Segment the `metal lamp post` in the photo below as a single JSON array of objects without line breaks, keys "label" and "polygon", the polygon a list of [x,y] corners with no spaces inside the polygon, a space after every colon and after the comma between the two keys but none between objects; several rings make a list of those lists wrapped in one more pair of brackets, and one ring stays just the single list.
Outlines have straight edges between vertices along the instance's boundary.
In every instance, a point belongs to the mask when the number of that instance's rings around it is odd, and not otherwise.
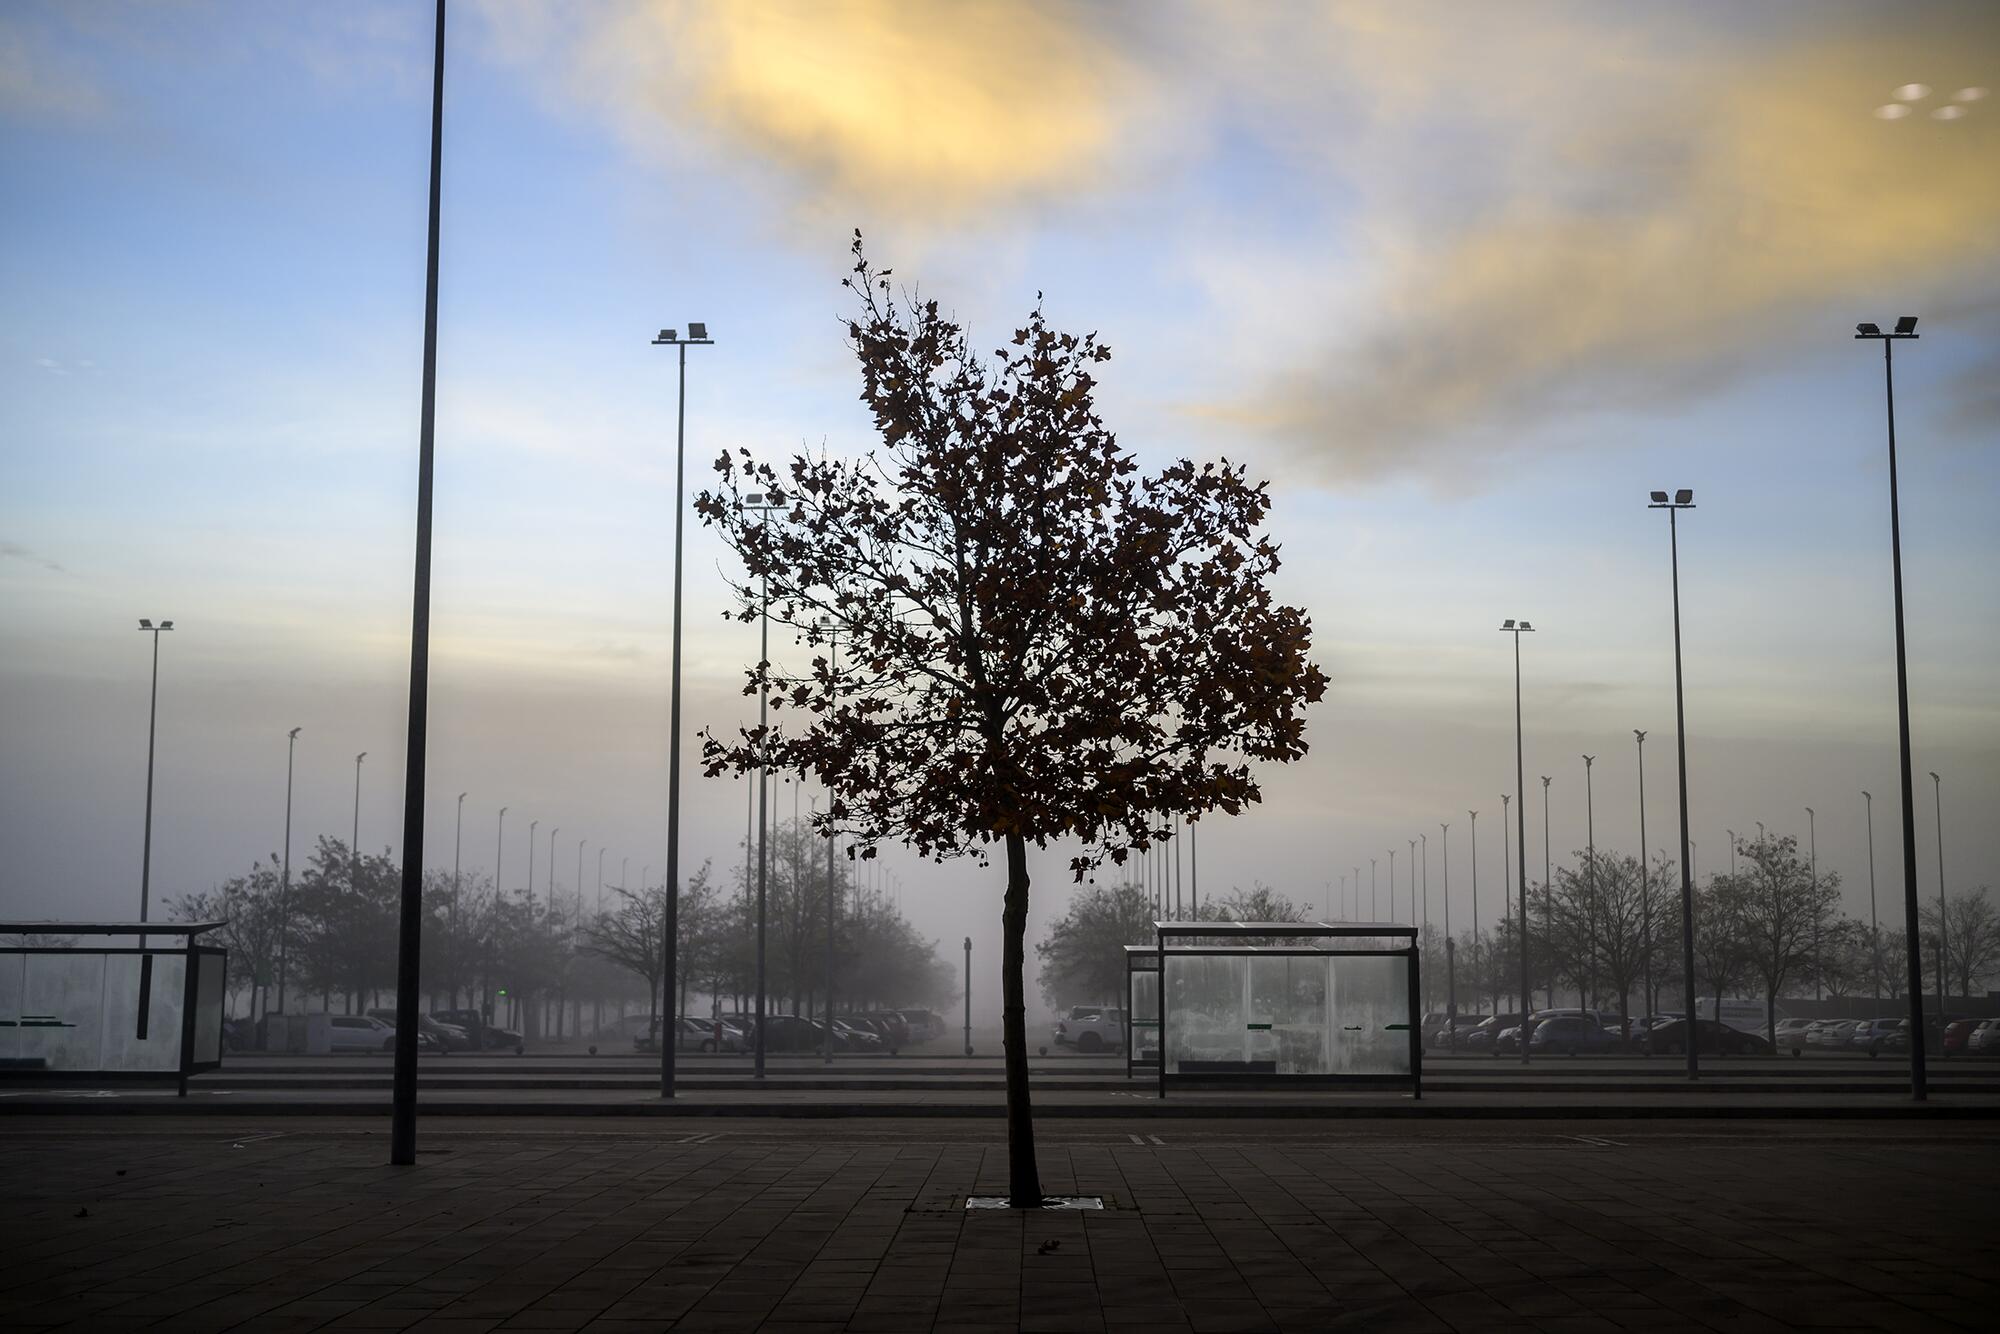
[{"label": "metal lamp post", "polygon": [[1824,964],[1821,949],[1821,915],[1817,898],[1816,814],[1813,807],[1804,807],[1809,819],[1809,850],[1810,884],[1814,904],[1813,959],[1816,1002],[1822,999],[1822,983]]},{"label": "metal lamp post", "polygon": [[1655,1010],[1652,971],[1652,931],[1650,887],[1645,812],[1643,746],[1646,735],[1644,730],[1634,729],[1638,755],[1638,793],[1642,898],[1642,963],[1646,1014],[1650,1016]]},{"label": "metal lamp post", "polygon": [[1478,869],[1476,832],[1477,810],[1469,810],[1470,830],[1471,898],[1471,908],[1473,920],[1473,956],[1472,965],[1475,969],[1473,984],[1476,996],[1478,988],[1477,981],[1477,971],[1481,965],[1480,943],[1481,921],[1479,912],[1477,887]]},{"label": "metal lamp post", "polygon": [[[149,920],[150,886],[150,857],[156,738],[159,634],[173,630],[172,620],[163,620],[156,625],[150,619],[140,618],[139,629],[153,637],[149,718],[147,767],[142,848],[142,872],[140,918],[141,924]],[[147,937],[142,933],[139,938],[141,953],[136,1037],[143,1041],[148,1034],[152,985],[152,956],[146,951]]]},{"label": "metal lamp post", "polygon": [[1871,916],[1871,981],[1874,997],[1880,999],[1882,988],[1882,964],[1880,951],[1879,920],[1877,906],[1876,873],[1872,818],[1872,794],[1863,789],[1867,835]]},{"label": "metal lamp post", "polygon": [[294,762],[296,741],[302,727],[293,727],[288,734],[286,805],[279,922],[278,959],[278,1013],[285,1013],[288,952],[289,872]]},{"label": "metal lamp post", "polygon": [[[1550,831],[1550,789],[1552,782],[1551,776],[1541,775],[1540,779],[1544,796],[1544,852],[1545,856],[1544,895],[1545,914],[1553,919],[1552,880],[1552,857]],[[1555,973],[1551,968],[1548,978],[1546,992],[1547,1003],[1552,1008],[1554,1004],[1553,987]]]},{"label": "metal lamp post", "polygon": [[355,772],[353,814],[350,845],[350,893],[354,890],[358,883],[358,866],[359,858],[358,835],[358,820],[361,772],[363,762],[368,754],[364,751],[355,755]]},{"label": "metal lamp post", "polygon": [[964,1056],[971,1057],[973,1053],[970,1035],[971,954],[972,944],[969,935],[964,938],[965,970],[964,1020]]},{"label": "metal lamp post", "polygon": [[434,44],[425,309],[409,683],[407,699],[402,861],[399,906],[396,1007],[398,1019],[392,1094],[391,1164],[398,1166],[415,1165],[417,1061],[426,786],[438,284],[441,204],[442,128],[446,19],[445,0],[437,0]]},{"label": "metal lamp post", "polygon": [[[761,1080],[765,1074],[766,1036],[766,976],[767,838],[768,774],[761,762],[758,768],[757,815],[757,896],[754,1076]],[[768,575],[762,579],[760,595],[760,658],[758,668],[759,722],[759,747],[764,745],[768,714]],[[783,506],[762,493],[752,493],[745,498],[744,508],[758,510],[768,522],[768,513]]]},{"label": "metal lamp post", "polygon": [[1447,985],[1448,1046],[1455,1050],[1456,1029],[1455,976],[1454,960],[1455,948],[1450,927],[1450,903],[1448,861],[1448,823],[1440,821],[1444,931],[1447,966]]},{"label": "metal lamp post", "polygon": [[1523,1064],[1529,1063],[1529,1045],[1528,1012],[1532,1006],[1529,988],[1529,944],[1527,924],[1527,892],[1525,870],[1524,744],[1521,695],[1520,633],[1535,631],[1528,621],[1508,618],[1499,629],[1512,635],[1514,647],[1516,686],[1517,760],[1516,807],[1516,850],[1519,859],[1518,876],[1520,899],[1519,926],[1519,946],[1523,1016],[1520,1033],[1521,1056]]},{"label": "metal lamp post", "polygon": [[[1509,812],[1511,808],[1511,795],[1503,793],[1501,797],[1503,804],[1502,830],[1503,834],[1503,921],[1512,890],[1511,883],[1511,834],[1509,828]],[[1499,1011],[1499,981],[1497,977],[1493,979],[1494,991],[1494,1010]],[[1533,1007],[1523,997],[1523,1016]]]},{"label": "metal lamp post", "polygon": [[1586,770],[1587,855],[1587,939],[1586,966],[1588,1006],[1593,1009],[1597,1006],[1598,995],[1595,989],[1597,958],[1596,922],[1598,903],[1598,886],[1594,847],[1594,802],[1592,772],[1595,756],[1582,755]]},{"label": "metal lamp post", "polygon": [[1669,513],[1675,657],[1679,808],[1680,812],[1683,937],[1683,969],[1687,1070],[1689,1080],[1699,1079],[1697,1014],[1694,969],[1694,907],[1692,859],[1693,843],[1689,829],[1681,623],[1678,587],[1677,516],[1680,510],[1694,508],[1692,489],[1675,490],[1671,501],[1666,490],[1652,490],[1649,508],[1664,509]]},{"label": "metal lamp post", "polygon": [[[678,361],[672,628],[670,656],[670,689],[667,846],[667,901],[663,932],[663,984],[670,996],[677,989],[678,885],[680,802],[680,767],[682,744],[682,610],[685,447],[686,348],[713,344],[704,322],[694,321],[688,324],[688,337],[682,338],[676,328],[661,329],[652,345],[675,347]],[[674,1097],[676,1042],[661,1041],[661,1098]],[[760,1075],[763,1046],[761,1023],[757,1046]]]},{"label": "metal lamp post", "polygon": [[1899,729],[1899,758],[1905,892],[1906,949],[1909,980],[1911,1080],[1912,1100],[1923,1101],[1927,1097],[1925,1044],[1921,1039],[1926,1030],[1923,1010],[1920,919],[1918,900],[1914,820],[1914,799],[1910,731],[1895,424],[1893,404],[1893,341],[1916,338],[1917,316],[1901,316],[1892,332],[1884,333],[1875,323],[1863,322],[1856,325],[1856,340],[1881,340],[1884,351],[1893,590]]},{"label": "metal lamp post", "polygon": [[1947,904],[1946,899],[1941,800],[1941,779],[1937,772],[1929,771],[1934,784],[1934,805],[1937,827],[1939,893],[1939,923],[1937,961],[1938,981],[1938,1019],[1941,1035],[1946,1019],[1948,968]]},{"label": "metal lamp post", "polygon": [[453,940],[451,1003],[455,1009],[457,1003],[458,937],[457,933],[462,855],[463,804],[469,794],[461,791],[456,800],[454,851],[454,862],[450,916]]}]

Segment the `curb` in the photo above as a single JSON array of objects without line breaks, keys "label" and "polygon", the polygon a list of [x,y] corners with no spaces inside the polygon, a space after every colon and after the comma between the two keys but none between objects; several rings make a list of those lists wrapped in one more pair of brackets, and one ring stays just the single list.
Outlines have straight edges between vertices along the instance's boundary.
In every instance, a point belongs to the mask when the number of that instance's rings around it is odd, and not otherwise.
[{"label": "curb", "polygon": [[[1879,1105],[1604,1105],[1452,1105],[1421,1102],[1371,1105],[1305,1104],[1261,1105],[1169,1102],[1125,1105],[1045,1104],[1034,1110],[1036,1120],[1106,1119],[1423,1120],[2000,1120],[2000,1104],[1898,1102]],[[945,1119],[1003,1119],[1007,1113],[1004,1104],[706,1103],[641,1102],[598,1104],[468,1102],[419,1105],[420,1118],[590,1118]],[[356,1117],[388,1116],[391,1109],[387,1101],[349,1104],[289,1102],[77,1099],[30,1103],[0,1101],[0,1119],[10,1116],[93,1116]]]}]

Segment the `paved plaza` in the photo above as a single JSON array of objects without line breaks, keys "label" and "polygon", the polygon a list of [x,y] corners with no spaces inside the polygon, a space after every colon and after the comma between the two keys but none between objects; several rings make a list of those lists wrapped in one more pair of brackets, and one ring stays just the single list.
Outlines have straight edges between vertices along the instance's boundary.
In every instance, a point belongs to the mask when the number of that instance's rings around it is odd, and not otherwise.
[{"label": "paved plaza", "polygon": [[1562,1122],[1319,1125],[1255,1120],[1052,1124],[1042,1131],[1043,1182],[1050,1192],[1103,1195],[1101,1213],[966,1212],[966,1195],[1004,1190],[1005,1156],[992,1123],[892,1121],[427,1121],[418,1168],[389,1169],[381,1120],[296,1119],[228,1125],[213,1116],[114,1120],[16,1116],[0,1124],[6,1203],[0,1207],[0,1328],[98,1330],[1176,1330],[1713,1330],[1989,1328],[2000,1303],[2000,1129],[1987,1122],[1633,1124]]}]

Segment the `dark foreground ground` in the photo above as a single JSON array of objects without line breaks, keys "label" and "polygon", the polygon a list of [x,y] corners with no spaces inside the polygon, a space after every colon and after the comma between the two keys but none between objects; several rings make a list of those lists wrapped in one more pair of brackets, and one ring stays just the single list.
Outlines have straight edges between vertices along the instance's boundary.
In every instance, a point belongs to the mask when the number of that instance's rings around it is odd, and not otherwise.
[{"label": "dark foreground ground", "polygon": [[1103,1213],[966,1213],[965,1195],[1005,1189],[999,1125],[961,1120],[429,1121],[418,1168],[388,1169],[384,1120],[206,1117],[129,1120],[14,1115],[0,1125],[0,1328],[248,1330],[1013,1330],[1711,1330],[1995,1328],[2000,1307],[2000,1126],[1990,1121],[1343,1123],[1250,1120],[1051,1122],[1040,1134],[1045,1188],[1105,1196]]}]

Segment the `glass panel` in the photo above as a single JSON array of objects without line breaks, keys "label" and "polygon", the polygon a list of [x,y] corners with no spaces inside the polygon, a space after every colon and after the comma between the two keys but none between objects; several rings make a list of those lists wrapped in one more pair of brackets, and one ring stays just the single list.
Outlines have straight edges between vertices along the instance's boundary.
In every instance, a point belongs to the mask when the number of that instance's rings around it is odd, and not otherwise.
[{"label": "glass panel", "polygon": [[1158,1025],[1159,976],[1156,971],[1132,972],[1129,1002],[1133,1026]]},{"label": "glass panel", "polygon": [[198,1063],[220,1061],[221,1052],[226,954],[218,953],[198,953],[197,989],[193,1060]]},{"label": "glass panel", "polygon": [[[1409,1075],[1410,1067],[1409,959],[1401,956],[1272,953],[1248,955],[1169,955],[1166,964],[1166,1053],[1169,1073],[1266,1073],[1274,1075]],[[1145,988],[1146,974],[1132,974],[1134,1015],[1156,1015],[1157,996]]]},{"label": "glass panel", "polygon": [[97,1069],[103,1030],[103,989],[105,956],[100,954],[28,954],[20,1017],[20,1055],[50,1071],[85,1071]]},{"label": "glass panel", "polygon": [[177,953],[154,955],[151,973],[151,1005],[146,1039],[136,1037],[139,987],[142,973],[141,956],[128,954],[104,956],[103,1046],[101,1063],[94,1068],[103,1070],[170,1072],[180,1070],[181,1019],[185,974],[185,956]]},{"label": "glass panel", "polygon": [[1334,1032],[1329,1066],[1332,1073],[1409,1075],[1410,1067],[1409,959],[1403,956],[1335,956],[1332,960],[1333,981],[1331,1023]]},{"label": "glass panel", "polygon": [[1251,1056],[1246,1025],[1250,973],[1248,956],[1169,955],[1166,961],[1166,1028],[1165,1057],[1170,1071],[1238,1069]]},{"label": "glass panel", "polygon": [[24,983],[24,972],[28,955],[0,955],[0,1060],[19,1060],[21,1048],[21,1032],[19,1024]]}]

